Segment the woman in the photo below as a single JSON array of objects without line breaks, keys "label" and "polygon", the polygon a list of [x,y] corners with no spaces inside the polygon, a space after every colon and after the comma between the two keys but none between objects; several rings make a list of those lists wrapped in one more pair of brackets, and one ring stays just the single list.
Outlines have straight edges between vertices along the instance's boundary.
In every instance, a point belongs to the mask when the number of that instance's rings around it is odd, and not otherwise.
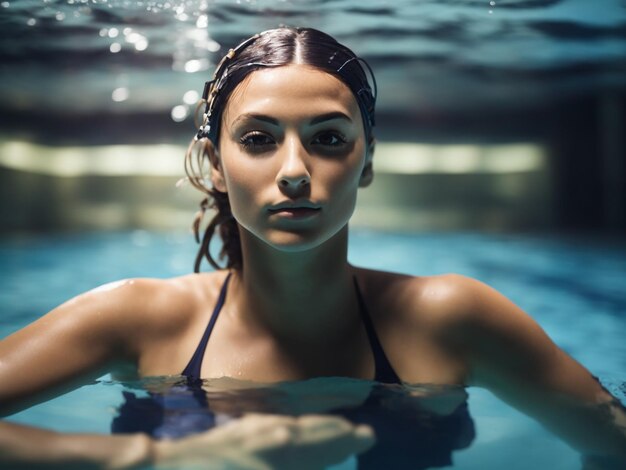
[{"label": "woman", "polygon": [[[140,279],[120,281],[77,297],[0,343],[0,398],[5,410],[17,408],[131,364],[141,377],[183,374],[191,380],[225,376],[258,382],[292,381],[328,375],[374,380],[386,383],[422,383],[487,387],[509,403],[539,420],[595,462],[618,462],[626,457],[625,415],[618,404],[583,367],[560,350],[530,317],[494,290],[477,281],[459,276],[416,277],[357,268],[346,262],[348,222],[353,211],[358,188],[370,184],[373,174],[375,89],[368,84],[366,63],[326,34],[309,28],[280,28],[253,36],[228,53],[205,88],[205,112],[198,132],[187,153],[186,167],[190,182],[207,195],[201,210],[212,204],[217,213],[205,231],[193,275],[169,280]],[[218,268],[208,249],[215,230],[221,235],[226,269],[198,274],[202,257]],[[6,380],[24,370],[30,371],[23,381]],[[200,217],[194,223],[198,235]]]}]

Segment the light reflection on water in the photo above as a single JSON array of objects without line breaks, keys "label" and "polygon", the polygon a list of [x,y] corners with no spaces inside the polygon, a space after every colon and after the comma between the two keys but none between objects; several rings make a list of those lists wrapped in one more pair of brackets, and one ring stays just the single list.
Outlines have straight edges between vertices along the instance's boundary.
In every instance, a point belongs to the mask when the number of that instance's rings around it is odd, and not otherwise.
[{"label": "light reflection on water", "polygon": [[[188,106],[182,99],[185,92],[198,89],[222,54],[245,36],[284,24],[292,26],[311,26],[330,32],[372,63],[381,83],[380,111],[408,111],[407,104],[428,109],[470,109],[478,104],[499,107],[525,106],[564,94],[624,86],[624,69],[619,64],[626,54],[626,40],[623,29],[626,13],[619,0],[592,2],[584,0],[501,0],[396,1],[385,5],[363,5],[353,0],[313,2],[297,1],[215,1],[40,0],[6,1],[0,6],[3,97],[8,105],[23,109],[41,102],[51,109],[138,111],[171,109],[177,106]],[[127,75],[128,99],[111,99],[120,75]],[[64,86],[69,66],[76,86]],[[40,87],[41,76],[46,76],[48,87]],[[19,100],[7,90],[21,90]],[[61,93],[45,93],[52,88]],[[83,99],[74,99],[78,91]]]}]

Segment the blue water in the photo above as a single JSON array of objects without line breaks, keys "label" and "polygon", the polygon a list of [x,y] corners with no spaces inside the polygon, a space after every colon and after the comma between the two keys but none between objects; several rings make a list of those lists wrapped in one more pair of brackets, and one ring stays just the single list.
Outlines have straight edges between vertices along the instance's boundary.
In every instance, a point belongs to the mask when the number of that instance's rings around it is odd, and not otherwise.
[{"label": "blue water", "polygon": [[[498,289],[531,314],[563,349],[587,366],[622,402],[626,403],[626,346],[623,340],[626,325],[626,248],[623,244],[597,240],[526,236],[490,236],[478,234],[430,234],[408,235],[360,231],[351,233],[350,260],[357,265],[422,275],[456,272],[478,278]],[[137,231],[105,234],[11,237],[0,240],[1,286],[0,305],[3,315],[0,325],[0,337],[9,334],[75,294],[116,279],[138,276],[167,277],[189,273],[196,246],[188,233],[156,233]],[[578,455],[530,419],[501,402],[485,390],[469,387],[469,410],[476,429],[476,436],[470,447],[453,452],[454,469],[513,468],[568,469],[578,467]],[[138,385],[115,382],[104,376],[102,380],[13,416],[11,420],[64,431],[107,432],[123,400],[122,391],[136,390]],[[308,393],[309,402],[319,405],[333,397],[353,391],[342,379],[327,379],[322,388],[304,383],[289,388],[291,404]],[[207,386],[218,395],[223,384],[212,383]],[[339,467],[346,470],[355,467],[355,460],[351,459]]]}]

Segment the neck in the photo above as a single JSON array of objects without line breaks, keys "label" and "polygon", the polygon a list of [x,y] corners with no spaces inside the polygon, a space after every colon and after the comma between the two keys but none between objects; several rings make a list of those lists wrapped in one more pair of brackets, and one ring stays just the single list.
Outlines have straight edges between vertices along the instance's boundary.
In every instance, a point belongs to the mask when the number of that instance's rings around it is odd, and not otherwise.
[{"label": "neck", "polygon": [[318,338],[323,331],[326,336],[347,327],[356,317],[356,306],[351,267],[347,261],[347,242],[348,230],[346,226],[332,238],[318,247],[300,252],[279,251],[242,229],[243,269],[236,275],[238,312],[253,324],[269,329],[277,337],[299,340]]}]

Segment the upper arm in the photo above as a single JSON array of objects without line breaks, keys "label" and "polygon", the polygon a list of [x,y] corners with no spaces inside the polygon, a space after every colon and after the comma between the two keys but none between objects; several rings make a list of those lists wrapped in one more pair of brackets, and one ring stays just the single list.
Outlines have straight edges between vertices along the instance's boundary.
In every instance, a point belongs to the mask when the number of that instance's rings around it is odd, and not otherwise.
[{"label": "upper arm", "polygon": [[107,371],[115,361],[133,360],[136,353],[129,338],[129,332],[138,331],[150,289],[146,282],[129,280],[110,284],[78,296],[61,305],[31,324],[0,341],[0,414],[7,414],[36,402],[41,401],[93,380]]},{"label": "upper arm", "polygon": [[459,316],[460,330],[470,369],[470,384],[487,387],[505,401],[535,418],[579,450],[588,453],[622,453],[626,447],[626,416],[623,409],[619,404],[584,367],[559,348],[533,319],[501,294],[477,281],[460,277],[456,280],[460,295],[464,299],[462,312]]}]

